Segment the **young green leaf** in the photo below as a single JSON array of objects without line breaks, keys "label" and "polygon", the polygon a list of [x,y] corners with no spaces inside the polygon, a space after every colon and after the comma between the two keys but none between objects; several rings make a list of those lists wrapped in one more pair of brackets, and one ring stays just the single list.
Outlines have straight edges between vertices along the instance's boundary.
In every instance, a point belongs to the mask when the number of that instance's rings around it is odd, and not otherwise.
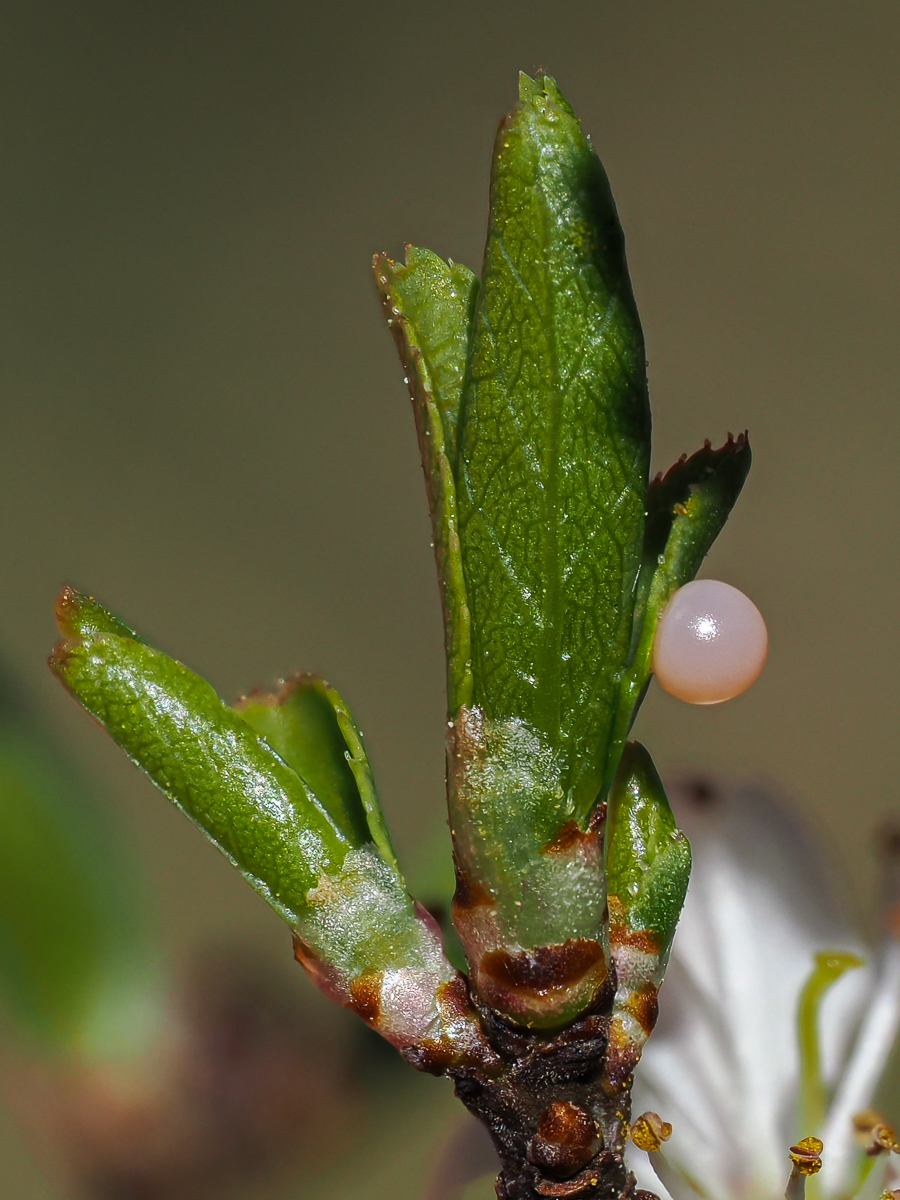
[{"label": "young green leaf", "polygon": [[66,631],[72,639],[55,648],[50,667],[162,791],[203,829],[277,911],[295,925],[307,909],[306,895],[324,873],[338,870],[353,842],[331,817],[300,778],[205,681],[178,662],[132,638],[109,632],[97,632],[97,613],[84,606],[78,613],[69,605]]},{"label": "young green leaf", "polygon": [[252,693],[236,706],[237,711],[301,778],[355,845],[371,839],[387,862],[399,870],[380,806],[374,780],[359,731],[339,693],[319,677],[307,674],[294,676],[275,694]]},{"label": "young green leaf", "polygon": [[660,778],[646,749],[637,741],[626,745],[610,799],[607,868],[611,953],[616,968],[617,984],[610,1027],[606,1074],[609,1087],[614,1091],[627,1083],[656,1021],[658,992],[687,890],[691,865],[690,844],[677,827]]},{"label": "young green leaf", "polygon": [[577,817],[583,820],[598,799],[613,725],[617,685],[630,649],[634,586],[642,549],[650,432],[643,338],[626,269],[623,238],[606,175],[572,111],[551,78],[521,76],[520,102],[499,128],[493,167],[490,222],[469,373],[459,426],[458,503],[466,592],[472,612],[473,700],[490,719],[524,720],[567,757],[566,786],[575,796]]},{"label": "young green leaf", "polygon": [[661,780],[649,754],[640,743],[632,742],[626,747],[610,800],[607,863],[607,882],[612,921],[624,924],[631,930],[645,930],[656,938],[660,960],[666,959],[685,897],[690,871],[690,848],[686,838],[678,829]]},{"label": "young green leaf", "polygon": [[409,246],[405,265],[394,262],[384,255],[375,255],[374,269],[389,326],[393,333],[411,392],[429,501],[444,613],[448,679],[448,707],[451,715],[471,699],[470,622],[459,543],[455,476],[457,453],[457,422],[466,373],[478,283],[472,272],[460,264],[446,263],[431,251]]},{"label": "young green leaf", "polygon": [[250,883],[294,929],[296,958],[329,996],[350,1007],[424,1069],[441,1072],[461,1064],[494,1060],[464,983],[444,954],[438,927],[411,899],[396,865],[359,733],[338,695],[319,680],[302,679],[272,703],[251,700],[240,714],[221,700],[207,683],[181,664],[132,637],[126,627],[91,600],[67,590],[61,603],[62,626],[69,639],[58,646],[49,661],[55,673],[167,796],[210,836]]},{"label": "young green leaf", "polygon": [[624,743],[650,678],[653,641],[659,616],[675,590],[694,579],[708,551],[725,524],[746,480],[752,457],[746,432],[715,450],[708,441],[689,458],[685,455],[664,475],[660,475],[650,484],[643,560],[637,587],[632,660],[621,682],[611,767],[615,767],[616,748]]}]

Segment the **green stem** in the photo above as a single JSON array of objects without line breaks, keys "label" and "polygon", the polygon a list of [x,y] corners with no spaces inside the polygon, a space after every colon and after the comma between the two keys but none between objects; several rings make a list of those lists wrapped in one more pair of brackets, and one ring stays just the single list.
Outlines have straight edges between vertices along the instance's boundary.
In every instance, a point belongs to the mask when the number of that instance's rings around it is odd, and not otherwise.
[{"label": "green stem", "polygon": [[798,1033],[800,1053],[800,1093],[798,1111],[798,1137],[804,1137],[819,1131],[823,1123],[826,1109],[826,1094],[821,1072],[821,1061],[819,1027],[819,1013],[823,998],[832,985],[848,970],[863,966],[865,961],[850,952],[829,950],[816,953],[815,964],[801,992],[798,1008]]}]

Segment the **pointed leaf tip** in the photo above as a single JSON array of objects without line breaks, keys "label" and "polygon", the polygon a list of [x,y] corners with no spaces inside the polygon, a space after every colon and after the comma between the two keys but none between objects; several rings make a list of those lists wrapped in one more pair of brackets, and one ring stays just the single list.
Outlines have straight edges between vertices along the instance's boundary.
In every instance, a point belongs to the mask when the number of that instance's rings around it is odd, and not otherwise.
[{"label": "pointed leaf tip", "polygon": [[601,788],[614,714],[616,684],[629,655],[635,577],[641,557],[650,432],[644,344],[625,261],[624,241],[606,174],[578,122],[549,76],[521,77],[522,99],[499,128],[492,171],[490,222],[468,374],[459,423],[458,508],[466,591],[472,615],[473,700],[490,719],[523,719],[569,756],[577,819],[585,819]]},{"label": "pointed leaf tip", "polygon": [[519,74],[519,97],[520,103],[529,105],[544,112],[551,106],[557,107],[570,117],[575,117],[574,111],[560,89],[554,77],[540,70],[533,78],[523,71]]},{"label": "pointed leaf tip", "polygon": [[531,77],[525,71],[519,71],[519,97],[520,101],[526,102],[532,99],[542,91],[538,78]]},{"label": "pointed leaf tip", "polygon": [[56,618],[61,631],[66,638],[90,637],[106,633],[141,641],[135,631],[102,606],[91,596],[85,594],[66,584],[58,595],[56,606]]},{"label": "pointed leaf tip", "polygon": [[725,524],[747,478],[752,459],[749,436],[746,431],[734,438],[730,433],[725,443],[716,450],[707,439],[702,448],[690,456],[683,454],[666,473],[657,475],[648,489],[647,510],[641,566],[636,591],[631,660],[620,685],[616,730],[611,766],[615,764],[616,747],[623,746],[650,679],[653,643],[660,614],[676,590],[694,579],[704,559]]},{"label": "pointed leaf tip", "polygon": [[157,786],[211,838],[282,917],[295,925],[306,908],[306,895],[325,871],[337,871],[353,841],[340,829],[297,774],[216,693],[208,683],[179,662],[131,637],[128,628],[92,599],[68,589],[62,604],[62,628],[70,636],[55,649],[50,661],[53,672]]}]

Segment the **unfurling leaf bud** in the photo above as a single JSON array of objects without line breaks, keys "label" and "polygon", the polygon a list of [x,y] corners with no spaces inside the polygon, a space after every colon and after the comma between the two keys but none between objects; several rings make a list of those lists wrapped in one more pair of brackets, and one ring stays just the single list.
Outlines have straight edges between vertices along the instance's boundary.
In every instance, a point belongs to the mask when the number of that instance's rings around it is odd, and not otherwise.
[{"label": "unfurling leaf bud", "polygon": [[445,958],[437,925],[408,896],[385,829],[361,739],[337,693],[322,681],[300,678],[276,696],[245,700],[242,714],[221,701],[209,684],[178,662],[142,643],[130,629],[92,600],[66,588],[59,603],[60,626],[66,637],[50,658],[54,672],[158,786],[213,841],[294,930],[297,956],[323,990],[348,1006],[427,1069],[441,1070],[456,1062],[489,1059],[463,980]]},{"label": "unfurling leaf bud", "polygon": [[688,885],[691,862],[690,844],[677,827],[661,780],[646,749],[638,742],[627,744],[611,796],[607,861],[611,954],[616,970],[617,983],[610,1034],[607,1075],[612,1085],[623,1086],[631,1074],[657,1018],[657,996]]}]

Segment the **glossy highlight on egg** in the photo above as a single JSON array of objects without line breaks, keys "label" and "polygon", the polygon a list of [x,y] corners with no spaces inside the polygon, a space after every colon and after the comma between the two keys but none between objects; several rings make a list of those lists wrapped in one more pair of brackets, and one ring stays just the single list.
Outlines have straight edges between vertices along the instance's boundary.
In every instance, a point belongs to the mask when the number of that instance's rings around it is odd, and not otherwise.
[{"label": "glossy highlight on egg", "polygon": [[765,623],[758,609],[744,593],[724,582],[704,579],[690,582],[675,592],[660,616],[653,645],[652,668],[663,690],[680,699],[694,704],[716,704],[743,693],[758,677],[765,663],[768,649],[768,635]]}]

